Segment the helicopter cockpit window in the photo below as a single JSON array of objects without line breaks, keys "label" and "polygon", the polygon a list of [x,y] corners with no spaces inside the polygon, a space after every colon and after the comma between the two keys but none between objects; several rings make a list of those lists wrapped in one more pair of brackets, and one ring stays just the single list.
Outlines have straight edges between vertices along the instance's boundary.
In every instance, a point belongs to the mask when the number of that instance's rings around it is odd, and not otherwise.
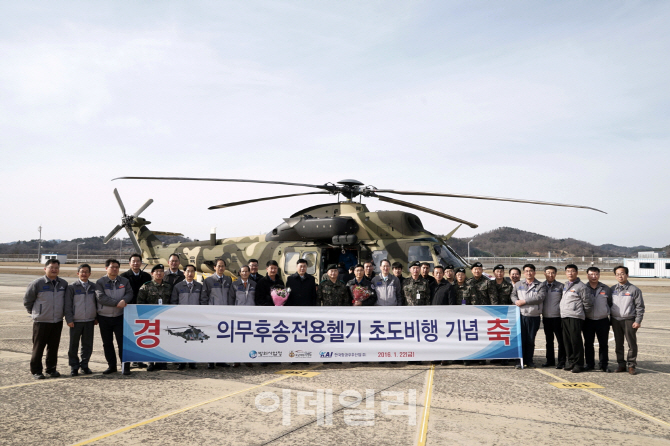
[{"label": "helicopter cockpit window", "polygon": [[372,258],[374,265],[374,269],[375,273],[379,274],[381,271],[380,266],[380,262],[383,260],[388,258],[388,251],[383,250],[379,250],[377,251],[373,251],[372,254]]},{"label": "helicopter cockpit window", "polygon": [[299,257],[299,252],[285,252],[284,258],[284,269],[286,274],[289,275],[297,272],[297,267],[296,263]]},{"label": "helicopter cockpit window", "polygon": [[426,262],[430,264],[430,271],[434,270],[433,269],[433,265],[434,261],[431,252],[430,246],[414,245],[409,246],[408,253],[408,263],[412,263],[413,261]]},{"label": "helicopter cockpit window", "polygon": [[466,266],[464,262],[460,259],[445,246],[443,245],[434,245],[435,251],[441,265],[446,267],[447,265],[451,265],[455,268],[462,267]]},{"label": "helicopter cockpit window", "polygon": [[301,255],[303,259],[307,260],[308,264],[306,273],[312,275],[316,272],[316,265],[317,253],[315,252],[305,252]]}]

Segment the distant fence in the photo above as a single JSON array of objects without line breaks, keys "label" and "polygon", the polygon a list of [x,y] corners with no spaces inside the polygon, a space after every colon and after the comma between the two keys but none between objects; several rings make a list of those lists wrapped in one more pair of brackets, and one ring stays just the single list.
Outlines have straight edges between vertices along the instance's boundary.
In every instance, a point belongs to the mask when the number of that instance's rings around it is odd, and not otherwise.
[{"label": "distant fence", "polygon": [[[502,264],[508,269],[512,267],[516,267],[520,268],[525,264],[530,263],[536,266],[536,268],[540,269],[546,266],[554,266],[560,270],[564,269],[567,264],[575,264],[581,269],[585,269],[592,265],[604,270],[610,269],[618,265],[624,265],[624,257],[609,257],[583,256],[568,258],[548,258],[532,257],[528,257],[470,257],[469,263],[481,262],[485,269],[491,269],[498,264]],[[464,259],[468,260],[465,256]]]}]

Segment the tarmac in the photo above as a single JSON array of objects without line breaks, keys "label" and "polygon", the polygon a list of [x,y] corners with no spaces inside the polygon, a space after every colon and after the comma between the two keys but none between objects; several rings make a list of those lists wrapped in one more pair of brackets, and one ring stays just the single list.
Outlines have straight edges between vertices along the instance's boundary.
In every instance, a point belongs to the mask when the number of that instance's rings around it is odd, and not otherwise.
[{"label": "tarmac", "polygon": [[[3,274],[0,269],[0,412],[4,428],[0,431],[0,444],[45,445],[95,444],[266,445],[325,445],[558,444],[571,443],[601,445],[619,444],[670,445],[670,281],[661,279],[630,280],[642,288],[647,309],[639,334],[638,375],[592,372],[576,374],[553,368],[515,370],[512,366],[410,365],[403,363],[286,364],[207,370],[205,364],[198,364],[198,370],[170,370],[150,373],[136,368],[130,376],[100,374],[106,367],[98,332],[90,365],[95,374],[70,378],[67,360],[68,333],[65,325],[59,351],[59,370],[64,377],[35,381],[29,373],[32,322],[21,303],[26,286],[40,271],[23,274]],[[536,343],[535,364],[544,363],[544,335],[541,328]],[[600,388],[559,388],[550,383],[594,383]],[[616,367],[613,337],[610,332],[609,350],[611,370]],[[313,373],[277,374],[285,370],[300,370]]]}]

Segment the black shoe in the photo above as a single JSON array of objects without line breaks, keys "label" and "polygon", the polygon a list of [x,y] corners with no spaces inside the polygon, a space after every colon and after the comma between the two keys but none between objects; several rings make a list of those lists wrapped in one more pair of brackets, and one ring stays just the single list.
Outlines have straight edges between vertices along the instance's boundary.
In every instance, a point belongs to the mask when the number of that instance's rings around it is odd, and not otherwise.
[{"label": "black shoe", "polygon": [[556,365],[556,369],[564,369],[565,365],[565,363],[559,363]]},{"label": "black shoe", "polygon": [[182,363],[178,365],[177,369],[180,370],[185,370],[186,366],[186,365]]},{"label": "black shoe", "polygon": [[527,368],[536,368],[535,364],[533,363],[531,363],[525,366]]},{"label": "black shoe", "polygon": [[572,373],[579,373],[583,371],[583,368],[578,365],[575,365],[572,369]]},{"label": "black shoe", "polygon": [[595,367],[592,365],[585,365],[587,366],[583,367],[582,371],[586,372],[594,370]]},{"label": "black shoe", "polygon": [[138,362],[137,365],[138,368],[147,368],[147,364],[142,362]]},{"label": "black shoe", "polygon": [[61,377],[61,375],[58,371],[54,370],[53,372],[47,372],[47,375],[51,378],[56,378]]},{"label": "black shoe", "polygon": [[110,367],[101,373],[104,374],[106,374],[105,375],[118,372],[117,368],[115,367],[111,367],[110,365]]},{"label": "black shoe", "polygon": [[197,369],[197,365],[194,363],[190,363],[189,366],[190,369]]},{"label": "black shoe", "polygon": [[208,363],[207,368],[207,369],[211,370],[215,369],[215,364],[213,363]]},{"label": "black shoe", "polygon": [[566,365],[563,369],[563,370],[568,371],[569,371],[573,370],[574,366],[575,365]]},{"label": "black shoe", "polygon": [[130,366],[130,364],[128,363],[124,363],[122,366],[122,375],[129,376],[127,375],[131,375]]},{"label": "black shoe", "polygon": [[73,376],[77,376],[79,375],[78,371],[78,367],[77,369],[71,369],[70,375]]},{"label": "black shoe", "polygon": [[46,377],[41,373],[36,373],[38,374],[33,374],[34,379],[39,379],[37,380],[46,379]]},{"label": "black shoe", "polygon": [[230,365],[226,363],[216,363],[217,368],[218,367],[222,367],[226,368],[230,367]]},{"label": "black shoe", "polygon": [[156,370],[156,366],[152,363],[150,363],[147,368],[147,372],[152,372]]},{"label": "black shoe", "polygon": [[600,368],[601,371],[607,373],[611,373],[611,370],[606,366]]},{"label": "black shoe", "polygon": [[81,366],[81,370],[84,374],[89,375],[93,373],[90,368]]},{"label": "black shoe", "polygon": [[556,365],[555,363],[551,363],[547,362],[545,363],[544,363],[540,366],[543,368],[551,367],[555,367]]},{"label": "black shoe", "polygon": [[131,373],[130,369],[126,369],[122,371],[122,375],[129,376],[127,375],[131,375]]}]

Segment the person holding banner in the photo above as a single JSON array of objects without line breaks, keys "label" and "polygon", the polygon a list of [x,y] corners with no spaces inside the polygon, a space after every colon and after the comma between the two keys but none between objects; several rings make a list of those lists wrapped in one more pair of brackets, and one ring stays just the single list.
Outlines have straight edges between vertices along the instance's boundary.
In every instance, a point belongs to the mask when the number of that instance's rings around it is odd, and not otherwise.
[{"label": "person holding banner", "polygon": [[590,311],[593,305],[592,299],[586,288],[585,284],[579,280],[577,266],[573,264],[568,264],[565,268],[565,273],[568,280],[563,289],[563,295],[560,303],[561,323],[567,359],[564,370],[570,370],[574,373],[580,373],[584,366],[584,347],[582,339],[582,333],[586,313]]},{"label": "person holding banner", "polygon": [[274,306],[274,304],[271,293],[272,289],[284,289],[285,285],[278,273],[278,263],[274,260],[269,260],[266,264],[266,276],[262,277],[256,284],[255,301],[255,306]]},{"label": "person holding banner", "polygon": [[[184,269],[185,280],[177,283],[173,288],[170,303],[173,305],[200,305],[201,296],[203,285],[195,280],[196,268],[193,264],[189,264]],[[178,370],[184,370],[186,367],[186,363],[179,363]],[[196,363],[189,363],[189,369],[197,369]]]},{"label": "person holding banner", "polygon": [[[215,274],[206,278],[203,283],[203,289],[201,295],[201,305],[229,305],[229,291],[232,285],[232,279],[225,275],[226,263],[224,259],[218,258],[215,264]],[[207,369],[214,369],[215,365],[221,367],[230,367],[225,363],[209,363]]]},{"label": "person holding banner", "polygon": [[[520,308],[523,364],[530,369],[535,367],[533,358],[535,345],[535,338],[539,329],[541,316],[543,307],[543,303],[546,297],[546,286],[534,277],[536,270],[534,264],[527,264],[523,266],[524,275],[526,280],[518,282],[514,287],[511,294],[511,299],[514,304]],[[519,369],[523,368],[521,362],[514,367]]]},{"label": "person holding banner", "polygon": [[[137,304],[158,305],[167,305],[171,303],[172,291],[172,285],[163,280],[165,275],[163,264],[156,264],[151,271],[152,281],[148,282],[141,286],[137,296]],[[148,363],[147,372],[152,372],[156,370],[167,370],[167,363]]]}]

